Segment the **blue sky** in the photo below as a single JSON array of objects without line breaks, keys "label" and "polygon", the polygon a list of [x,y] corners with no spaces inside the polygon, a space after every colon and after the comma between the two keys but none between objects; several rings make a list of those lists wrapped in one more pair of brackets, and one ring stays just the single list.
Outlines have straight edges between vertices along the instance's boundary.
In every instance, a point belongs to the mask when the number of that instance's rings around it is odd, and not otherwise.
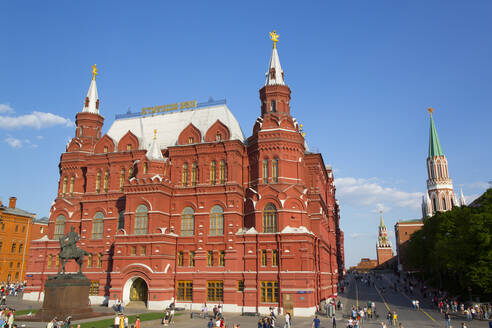
[{"label": "blue sky", "polygon": [[271,50],[268,33],[275,28],[280,36],[278,48],[287,83],[292,89],[291,113],[303,124],[310,150],[322,152],[325,162],[334,166],[338,198],[341,203],[347,265],[353,265],[362,257],[374,258],[379,208],[383,208],[385,221],[390,231],[398,219],[420,218],[420,197],[425,189],[429,120],[426,107],[434,106],[436,126],[456,189],[462,188],[469,200],[483,192],[492,178],[491,169],[492,76],[491,1],[343,1],[279,1],[223,1],[2,1],[0,6],[0,148],[2,155],[0,195],[5,203],[10,195],[18,196],[18,207],[46,216],[56,195],[59,157],[74,132],[75,115],[81,108],[91,79],[90,66],[97,62],[99,68],[98,89],[106,132],[116,114],[144,107],[194,99],[205,102],[209,97],[226,99],[246,135],[250,135],[255,119],[260,114],[258,92],[262,86]]}]

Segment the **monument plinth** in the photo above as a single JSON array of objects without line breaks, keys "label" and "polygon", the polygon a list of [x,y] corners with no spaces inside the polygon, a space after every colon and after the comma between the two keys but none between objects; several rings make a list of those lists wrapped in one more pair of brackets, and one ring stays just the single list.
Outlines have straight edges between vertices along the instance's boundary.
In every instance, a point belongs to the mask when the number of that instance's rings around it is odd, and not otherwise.
[{"label": "monument plinth", "polygon": [[93,311],[89,304],[89,291],[91,283],[85,276],[78,274],[71,275],[66,273],[65,275],[56,277],[47,281],[44,286],[44,300],[42,308],[35,314],[35,318],[41,321],[48,321],[56,317],[60,320],[64,320],[66,317],[70,316],[74,319],[93,317],[99,315]]}]

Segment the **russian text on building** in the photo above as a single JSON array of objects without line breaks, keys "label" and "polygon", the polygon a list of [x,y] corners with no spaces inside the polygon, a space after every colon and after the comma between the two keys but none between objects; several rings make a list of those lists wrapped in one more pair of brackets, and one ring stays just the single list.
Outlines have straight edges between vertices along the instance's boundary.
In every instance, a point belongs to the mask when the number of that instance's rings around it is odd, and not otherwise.
[{"label": "russian text on building", "polygon": [[[308,151],[300,125],[290,113],[291,90],[285,83],[276,47],[274,46],[264,86],[260,91],[261,107],[250,137],[245,138],[238,122],[224,101],[197,103],[193,101],[162,106],[147,107],[137,114],[118,115],[105,135],[101,135],[104,121],[96,87],[96,68],[81,112],[76,114],[76,131],[61,157],[58,195],[51,209],[48,236],[32,242],[28,266],[28,284],[23,298],[37,300],[43,298],[43,282],[58,271],[59,237],[74,227],[81,236],[79,246],[90,253],[83,267],[84,274],[92,281],[91,302],[111,304],[118,298],[125,302],[144,302],[149,309],[162,309],[173,301],[179,306],[197,308],[204,304],[223,304],[225,311],[250,312],[267,312],[270,306],[295,315],[312,315],[321,300],[336,296],[338,280],[344,269],[343,234],[339,225],[339,207],[335,197],[334,177],[331,168],[325,165],[321,154]],[[75,265],[67,264],[67,271],[76,271]]]}]

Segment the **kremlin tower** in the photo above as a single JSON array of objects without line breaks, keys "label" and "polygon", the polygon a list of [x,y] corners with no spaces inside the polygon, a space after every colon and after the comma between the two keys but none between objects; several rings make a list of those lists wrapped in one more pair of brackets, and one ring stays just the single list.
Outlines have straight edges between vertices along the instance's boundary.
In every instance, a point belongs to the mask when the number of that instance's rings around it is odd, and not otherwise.
[{"label": "kremlin tower", "polygon": [[387,234],[387,229],[385,225],[383,220],[382,211],[380,211],[380,224],[378,228],[378,239],[376,247],[377,251],[377,262],[378,266],[382,265],[393,257],[392,246]]},{"label": "kremlin tower", "polygon": [[429,108],[428,110],[430,114],[430,127],[429,146],[427,162],[427,169],[428,175],[426,196],[423,196],[422,207],[423,218],[429,217],[433,216],[436,212],[442,212],[450,210],[456,206],[466,205],[465,199],[461,191],[460,201],[458,202],[454,193],[452,181],[449,175],[447,160],[442,150],[437,133],[432,114],[434,110],[433,108]]}]

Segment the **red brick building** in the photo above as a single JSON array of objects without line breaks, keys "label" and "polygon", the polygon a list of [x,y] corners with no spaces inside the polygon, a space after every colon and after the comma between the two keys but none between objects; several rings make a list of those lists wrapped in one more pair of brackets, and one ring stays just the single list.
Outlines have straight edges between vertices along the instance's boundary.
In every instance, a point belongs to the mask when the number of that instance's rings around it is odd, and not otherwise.
[{"label": "red brick building", "polygon": [[[23,298],[36,300],[43,298],[43,285],[48,276],[57,273],[58,238],[74,227],[81,236],[79,246],[92,254],[85,259],[83,272],[93,283],[91,289],[91,302],[112,304],[117,299],[129,302],[145,302],[149,309],[162,309],[175,299],[177,305],[197,309],[204,304],[224,304],[224,311],[267,312],[270,306],[299,315],[312,315],[320,301],[337,294],[337,284],[344,267],[343,236],[339,223],[339,206],[336,200],[333,172],[324,162],[321,154],[308,151],[300,126],[290,111],[291,90],[285,83],[277,51],[274,45],[264,87],[260,91],[259,116],[253,126],[252,136],[245,138],[237,121],[224,101],[201,103],[190,102],[142,109],[142,113],[119,115],[106,134],[102,135],[104,119],[101,115],[94,73],[82,111],[77,114],[75,135],[61,156],[58,195],[50,211],[48,236],[32,243],[28,266],[29,281]],[[76,271],[75,264],[69,263],[66,271]]]},{"label": "red brick building", "polygon": [[384,222],[381,210],[380,215],[380,224],[378,228],[378,240],[376,245],[377,255],[377,266],[381,266],[388,261],[394,257],[393,253],[392,246],[387,234],[387,229]]}]

